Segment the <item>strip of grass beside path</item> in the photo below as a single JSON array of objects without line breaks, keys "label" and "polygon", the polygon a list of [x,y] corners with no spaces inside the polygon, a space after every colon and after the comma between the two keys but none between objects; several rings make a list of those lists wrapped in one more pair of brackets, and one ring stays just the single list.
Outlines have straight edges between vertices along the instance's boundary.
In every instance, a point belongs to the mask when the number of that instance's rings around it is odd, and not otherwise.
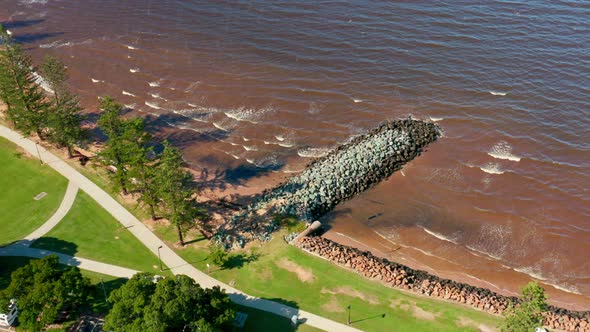
[{"label": "strip of grass beside path", "polygon": [[[3,138],[0,138],[0,228],[0,246],[20,239],[29,234],[49,219],[58,208],[64,196],[67,185],[67,180],[51,168],[42,164],[36,159],[27,156],[14,144]],[[37,201],[33,198],[41,192],[47,192],[46,196]]]},{"label": "strip of grass beside path", "polygon": [[47,234],[33,243],[32,247],[50,250],[74,256],[74,255],[106,263],[157,274],[166,275],[170,272],[159,273],[159,262],[157,256],[150,251],[136,238],[85,192],[79,191],[73,206],[61,222]]}]

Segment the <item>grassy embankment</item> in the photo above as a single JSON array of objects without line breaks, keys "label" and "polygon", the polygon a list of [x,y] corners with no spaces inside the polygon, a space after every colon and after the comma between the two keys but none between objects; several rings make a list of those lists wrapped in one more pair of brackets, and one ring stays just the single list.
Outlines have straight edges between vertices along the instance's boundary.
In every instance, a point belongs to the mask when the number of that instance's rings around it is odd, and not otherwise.
[{"label": "grassy embankment", "polygon": [[[66,191],[67,180],[52,169],[43,165],[36,159],[29,157],[13,143],[0,137],[0,246],[20,239],[29,234],[45,222],[58,208]],[[48,193],[38,201],[33,198],[42,192]]]}]

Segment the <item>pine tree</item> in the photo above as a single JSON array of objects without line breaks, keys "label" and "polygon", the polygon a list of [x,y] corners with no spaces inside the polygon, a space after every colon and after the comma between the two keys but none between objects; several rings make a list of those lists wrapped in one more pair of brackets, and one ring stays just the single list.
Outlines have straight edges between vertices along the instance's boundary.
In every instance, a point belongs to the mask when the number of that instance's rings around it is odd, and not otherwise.
[{"label": "pine tree", "polygon": [[16,44],[3,26],[0,26],[0,38],[3,48],[0,52],[0,90],[1,88],[0,96],[7,105],[7,111],[8,119],[14,124],[16,128],[27,134],[35,132],[43,139],[43,130],[47,124],[47,111],[49,106],[43,91],[36,81],[31,58],[22,49],[20,45]]},{"label": "pine tree", "polygon": [[125,194],[128,194],[131,177],[129,170],[129,166],[138,158],[136,154],[141,153],[142,149],[149,139],[149,135],[145,132],[145,126],[141,118],[123,119],[121,116],[122,106],[113,99],[109,97],[104,97],[101,102],[101,108],[104,112],[101,116],[98,122],[99,127],[108,137],[104,147],[100,154],[105,165],[113,165],[116,169],[113,174],[114,185]]},{"label": "pine tree", "polygon": [[183,234],[186,228],[192,226],[193,222],[196,217],[197,213],[194,202],[192,198],[194,192],[192,186],[193,179],[191,173],[187,171],[183,168],[183,162],[180,150],[171,146],[166,140],[157,170],[157,175],[159,191],[159,195],[164,203],[166,210],[165,215],[176,228],[180,245],[185,245]]},{"label": "pine tree", "polygon": [[[154,155],[153,147],[138,146],[134,147],[138,150],[131,153],[132,158],[130,161],[131,170],[130,171],[130,176],[136,180],[132,184],[132,190],[137,192],[140,194],[138,198],[139,203],[148,207],[150,215],[153,221],[157,218],[156,213],[160,205],[161,201],[158,195],[157,171],[158,163],[150,158]],[[149,140],[149,136],[146,136],[146,141]]]},{"label": "pine tree", "polygon": [[81,128],[82,116],[79,114],[82,109],[76,96],[69,91],[66,81],[67,79],[67,71],[63,63],[55,57],[47,56],[42,67],[43,75],[53,92],[48,120],[48,133],[49,139],[59,147],[66,147],[70,157],[73,157],[73,146],[85,138],[85,131]]}]

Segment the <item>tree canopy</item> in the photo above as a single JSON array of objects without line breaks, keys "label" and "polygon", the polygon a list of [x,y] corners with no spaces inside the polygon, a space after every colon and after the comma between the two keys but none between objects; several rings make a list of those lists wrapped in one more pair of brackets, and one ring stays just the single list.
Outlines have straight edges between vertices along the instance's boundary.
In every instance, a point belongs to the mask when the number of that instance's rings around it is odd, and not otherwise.
[{"label": "tree canopy", "polygon": [[547,297],[544,292],[544,289],[535,282],[529,282],[521,291],[521,303],[517,305],[513,303],[504,313],[505,319],[501,327],[502,331],[510,332],[533,331],[535,328],[543,325],[543,317],[542,312],[547,309]]},{"label": "tree canopy", "polygon": [[217,331],[231,323],[235,314],[232,303],[227,295],[218,287],[204,289],[188,276],[180,275],[161,280],[156,284],[152,282],[153,274],[142,273],[136,275],[120,288],[114,291],[109,298],[112,308],[105,319],[105,329],[115,331],[159,332],[176,331]]},{"label": "tree canopy", "polygon": [[193,221],[197,217],[198,211],[192,198],[194,192],[192,184],[193,180],[192,174],[183,167],[183,162],[182,155],[179,149],[175,148],[166,141],[164,143],[164,149],[160,157],[158,168],[159,195],[165,206],[165,217],[176,227],[180,244],[184,246],[184,240],[183,235],[184,229],[193,225]]},{"label": "tree canopy", "polygon": [[55,322],[59,313],[64,310],[75,309],[86,302],[90,289],[90,280],[80,274],[80,270],[76,267],[69,267],[65,270],[59,265],[58,256],[51,255],[41,259],[33,260],[28,264],[14,271],[11,275],[11,283],[6,289],[0,292],[0,303],[6,307],[11,299],[16,299],[19,310],[19,316],[18,320],[21,326],[27,329],[35,331],[41,330],[47,325]]},{"label": "tree canopy", "polygon": [[100,154],[105,165],[113,165],[116,169],[112,176],[116,187],[127,194],[131,180],[129,172],[129,166],[138,159],[138,154],[145,154],[144,148],[150,137],[145,130],[145,124],[141,118],[132,118],[126,119],[121,116],[123,107],[109,96],[102,98],[100,108],[104,111],[98,122],[99,127],[108,137],[103,149]]},{"label": "tree canopy", "polygon": [[82,118],[80,112],[82,109],[77,98],[69,89],[67,85],[67,70],[64,64],[58,59],[52,56],[47,56],[42,66],[42,73],[51,90],[53,91],[47,121],[49,140],[54,143],[59,147],[66,147],[70,158],[73,154],[73,146],[85,138],[85,133],[81,126]]},{"label": "tree canopy", "polygon": [[27,134],[34,132],[43,138],[43,130],[47,124],[47,114],[49,107],[44,92],[36,81],[37,80],[31,58],[25,53],[20,45],[14,42],[12,38],[4,27],[0,24],[0,44],[2,44],[0,51],[0,96],[6,105],[8,120],[12,122],[17,129]]}]

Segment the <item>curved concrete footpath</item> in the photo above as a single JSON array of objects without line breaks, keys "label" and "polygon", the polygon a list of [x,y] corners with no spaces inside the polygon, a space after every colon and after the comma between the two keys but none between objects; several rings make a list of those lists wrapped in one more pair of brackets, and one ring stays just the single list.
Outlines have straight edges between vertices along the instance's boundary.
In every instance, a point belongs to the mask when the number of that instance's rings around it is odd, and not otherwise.
[{"label": "curved concrete footpath", "polygon": [[[300,320],[311,326],[328,331],[361,331],[347,325],[336,322],[308,312],[304,311],[275,302],[250,296],[198,270],[179,256],[154,234],[143,224],[107,193],[64,161],[42,147],[38,146],[39,153],[43,161],[91,196],[95,201],[108,211],[149,249],[157,256],[158,252],[158,247],[162,246],[160,253],[162,261],[167,265],[174,274],[183,274],[189,276],[198,282],[201,286],[209,288],[215,286],[219,286],[224,289],[233,301],[239,304],[276,314],[288,318],[298,314]],[[34,156],[38,156],[35,142],[4,126],[0,125],[0,135],[18,145]],[[106,266],[104,271],[96,271],[106,274],[110,274]]]},{"label": "curved concrete footpath", "polygon": [[30,234],[23,238],[30,244],[35,240],[45,235],[61,221],[72,207],[78,192],[78,186],[74,183],[70,181],[68,184],[64,197],[60,205],[54,214],[41,226]]},{"label": "curved concrete footpath", "polygon": [[133,270],[118,266],[103,263],[79,257],[75,257],[47,250],[30,248],[27,246],[31,243],[25,244],[24,241],[0,249],[0,256],[19,256],[37,258],[42,258],[52,254],[57,255],[61,264],[78,267],[82,269],[122,278],[130,278],[139,271]]}]

